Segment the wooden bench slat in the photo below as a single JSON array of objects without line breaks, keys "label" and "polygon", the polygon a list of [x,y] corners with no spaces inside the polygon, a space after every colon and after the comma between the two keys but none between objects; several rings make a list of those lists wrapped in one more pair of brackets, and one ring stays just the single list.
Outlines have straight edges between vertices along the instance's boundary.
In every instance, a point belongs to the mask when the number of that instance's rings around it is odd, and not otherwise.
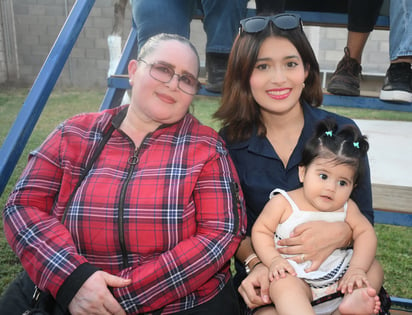
[{"label": "wooden bench slat", "polygon": [[379,184],[372,184],[373,204],[374,209],[407,213],[412,215],[412,187],[404,186],[389,185]]}]

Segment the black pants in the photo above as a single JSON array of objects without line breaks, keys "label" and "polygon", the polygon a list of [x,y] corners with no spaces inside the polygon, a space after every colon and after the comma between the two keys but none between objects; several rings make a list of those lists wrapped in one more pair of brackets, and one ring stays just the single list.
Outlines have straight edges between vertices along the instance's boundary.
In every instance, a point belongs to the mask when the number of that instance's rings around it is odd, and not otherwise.
[{"label": "black pants", "polygon": [[240,313],[239,301],[238,299],[237,290],[236,292],[231,278],[229,281],[221,292],[211,300],[192,309],[176,313],[176,315],[212,315],[239,315]]},{"label": "black pants", "polygon": [[285,10],[329,12],[348,13],[348,30],[350,31],[366,33],[372,31],[379,15],[383,0],[300,0],[255,0],[257,14],[267,15],[282,12]]},{"label": "black pants", "polygon": [[[27,275],[22,272],[17,277],[9,286],[0,298],[0,314],[15,315],[20,315],[31,307],[30,303],[34,292],[34,284],[29,279]],[[209,301],[191,309],[177,313],[175,315],[239,315],[240,313],[239,300],[231,278],[229,281],[219,294]],[[55,304],[54,307],[50,312],[50,314],[63,315],[63,313]],[[160,309],[159,312],[155,312],[155,314],[161,314]]]},{"label": "black pants", "polygon": [[[21,272],[10,284],[5,290],[0,298],[0,314],[16,315],[20,315],[24,312],[32,308],[31,302],[35,288],[34,284],[25,272]],[[64,315],[64,313],[58,306],[50,294],[44,294],[34,308],[40,308],[45,311],[45,313],[52,315]]]}]

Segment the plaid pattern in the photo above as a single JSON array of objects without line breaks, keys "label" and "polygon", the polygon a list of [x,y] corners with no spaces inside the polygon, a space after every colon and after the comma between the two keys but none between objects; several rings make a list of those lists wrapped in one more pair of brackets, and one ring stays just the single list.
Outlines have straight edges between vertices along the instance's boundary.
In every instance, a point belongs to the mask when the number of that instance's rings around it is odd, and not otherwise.
[{"label": "plaid pattern", "polygon": [[133,283],[128,287],[114,290],[114,294],[128,313],[133,314],[164,308],[163,313],[168,314],[190,308],[211,299],[224,287],[230,277],[229,262],[245,232],[246,220],[242,196],[234,167],[221,140],[211,128],[203,126],[189,113],[175,125],[163,126],[147,136],[139,148],[135,148],[132,141],[116,129],[75,195],[64,223],[60,223],[68,198],[92,152],[113,119],[114,127],[120,127],[122,107],[98,113],[77,116],[60,125],[30,157],[29,162],[4,210],[4,220],[6,237],[27,271],[41,289],[47,289],[54,297],[63,283],[81,264],[88,263],[113,274],[132,279]]}]

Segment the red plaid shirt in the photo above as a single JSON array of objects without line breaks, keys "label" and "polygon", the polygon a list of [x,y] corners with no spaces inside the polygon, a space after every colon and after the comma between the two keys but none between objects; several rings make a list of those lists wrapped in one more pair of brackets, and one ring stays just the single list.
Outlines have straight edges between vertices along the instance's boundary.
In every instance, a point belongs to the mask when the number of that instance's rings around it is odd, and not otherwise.
[{"label": "red plaid shirt", "polygon": [[[60,125],[30,157],[28,165],[10,197],[4,211],[4,221],[6,237],[32,279],[43,289],[49,290],[61,305],[67,305],[82,283],[98,268],[118,276],[133,279],[130,286],[112,291],[127,313],[135,314],[164,308],[163,313],[168,314],[191,308],[212,298],[221,290],[230,277],[229,262],[245,232],[245,217],[242,193],[239,188],[237,175],[222,141],[212,129],[201,125],[190,113],[176,124],[161,127],[146,137],[139,148],[118,129],[127,109],[123,107],[98,113],[78,115]],[[61,219],[70,195],[91,155],[111,123],[117,127],[74,196],[63,226]]]}]

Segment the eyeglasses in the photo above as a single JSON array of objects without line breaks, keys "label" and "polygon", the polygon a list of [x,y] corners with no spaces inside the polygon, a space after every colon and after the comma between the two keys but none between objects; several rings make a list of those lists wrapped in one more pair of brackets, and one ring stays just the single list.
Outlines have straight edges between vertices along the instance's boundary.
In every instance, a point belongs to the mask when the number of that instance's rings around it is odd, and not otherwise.
[{"label": "eyeglasses", "polygon": [[151,77],[156,80],[163,83],[167,83],[171,81],[175,75],[178,77],[178,88],[183,92],[187,94],[194,95],[199,91],[200,87],[200,83],[193,75],[187,74],[182,74],[180,75],[176,73],[173,68],[163,63],[151,63],[151,64],[140,58],[138,60],[150,66],[149,72]]},{"label": "eyeglasses", "polygon": [[265,29],[269,22],[272,22],[278,29],[285,30],[292,30],[303,26],[302,21],[299,15],[288,13],[277,14],[279,15],[269,16],[257,16],[244,19],[240,21],[241,27],[240,32],[252,33],[256,33],[261,31]]}]

